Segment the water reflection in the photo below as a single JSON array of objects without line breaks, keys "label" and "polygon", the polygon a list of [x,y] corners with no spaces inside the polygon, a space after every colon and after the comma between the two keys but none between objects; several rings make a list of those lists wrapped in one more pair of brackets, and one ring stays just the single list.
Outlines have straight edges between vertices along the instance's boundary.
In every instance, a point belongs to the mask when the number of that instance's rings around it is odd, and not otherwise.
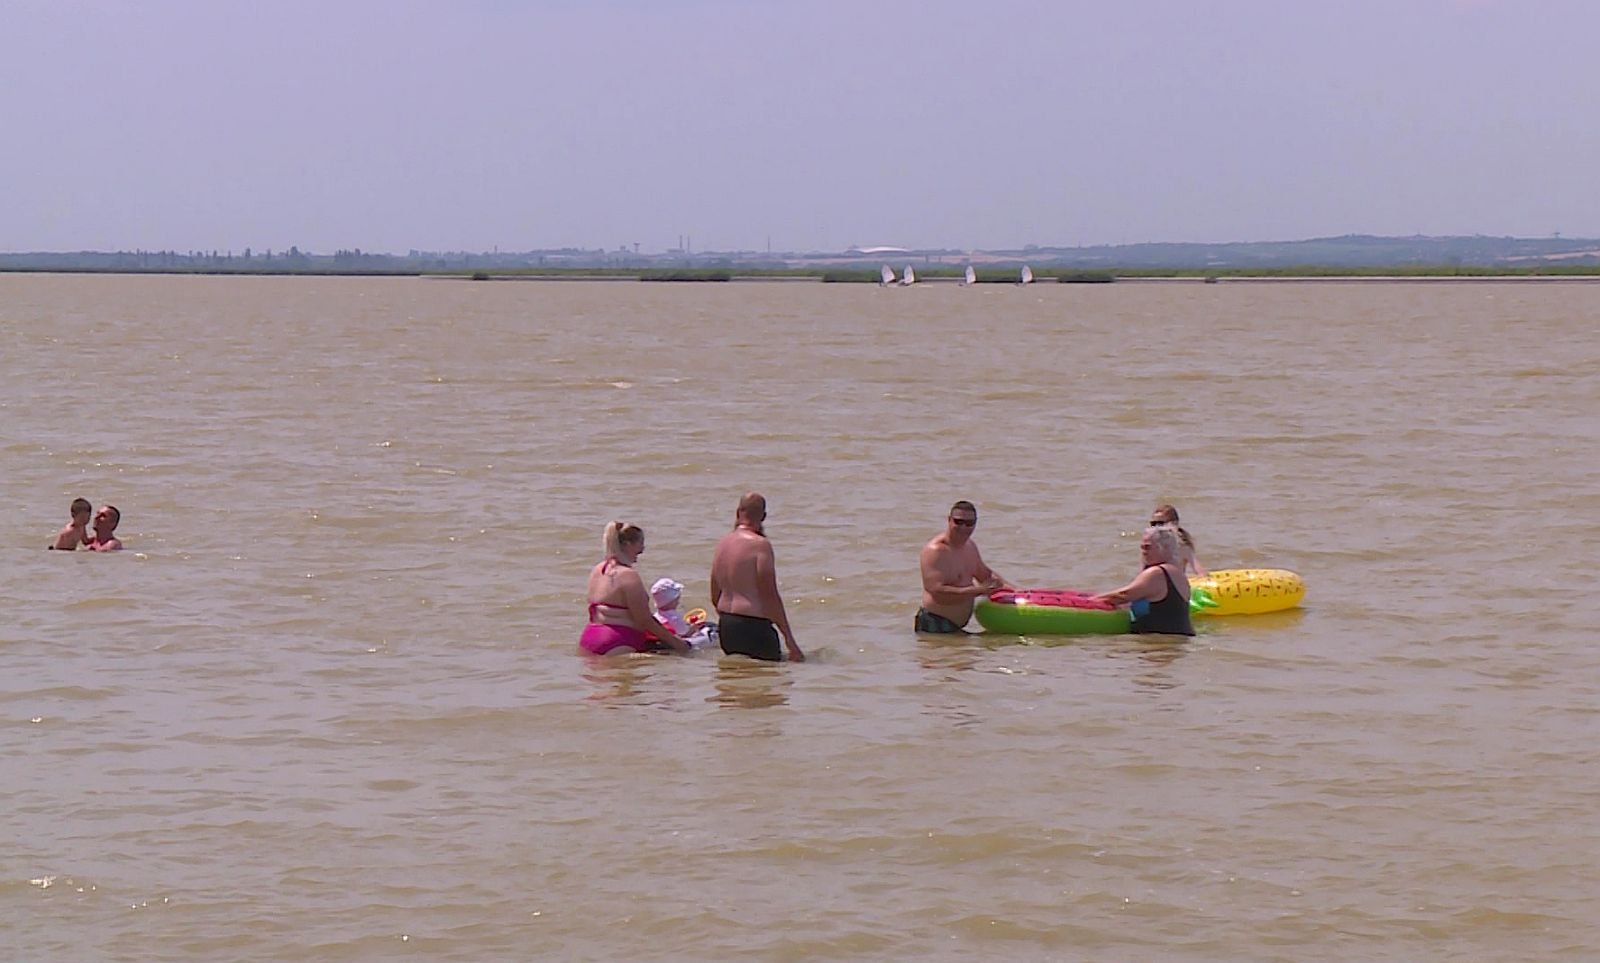
[{"label": "water reflection", "polygon": [[641,691],[641,683],[649,676],[646,668],[653,660],[652,656],[629,655],[599,656],[587,655],[583,658],[586,664],[581,676],[596,689],[584,698],[588,701],[617,705],[635,705],[647,702]]},{"label": "water reflection", "polygon": [[971,635],[930,635],[918,634],[917,661],[926,669],[958,672],[969,671],[976,668],[985,650],[976,643],[976,637]]},{"label": "water reflection", "polygon": [[1141,689],[1159,692],[1179,688],[1183,682],[1167,670],[1190,652],[1194,640],[1186,637],[1151,635],[1089,636],[1022,636],[986,633],[975,637],[983,652],[1014,645],[1051,649],[1068,648],[1099,654],[1117,666],[1111,674],[1126,678]]},{"label": "water reflection", "polygon": [[716,692],[708,701],[725,708],[755,709],[782,706],[788,703],[787,689],[794,684],[785,664],[761,661],[738,656],[727,656],[719,659],[714,685]]},{"label": "water reflection", "polygon": [[1115,654],[1124,656],[1131,654],[1140,664],[1149,668],[1130,677],[1133,683],[1143,689],[1159,692],[1178,688],[1183,684],[1166,670],[1189,652],[1190,640],[1186,638],[1165,636],[1131,636],[1118,638],[1129,640],[1121,652]]},{"label": "water reflection", "polygon": [[980,635],[975,633],[942,635],[918,634],[917,661],[932,677],[922,709],[923,713],[947,720],[954,727],[959,728],[979,725],[985,720],[968,695],[966,685],[952,687],[947,683],[965,683],[963,674],[981,668],[980,664],[989,650],[979,644]]}]

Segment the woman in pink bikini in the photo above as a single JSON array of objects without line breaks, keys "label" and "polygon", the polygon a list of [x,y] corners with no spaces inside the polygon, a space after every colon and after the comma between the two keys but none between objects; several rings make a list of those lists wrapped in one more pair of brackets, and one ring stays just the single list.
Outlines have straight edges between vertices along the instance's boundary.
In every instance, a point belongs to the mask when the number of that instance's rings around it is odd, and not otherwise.
[{"label": "woman in pink bikini", "polygon": [[620,651],[646,652],[659,647],[656,638],[676,652],[687,653],[692,650],[687,643],[653,616],[643,582],[633,566],[644,548],[644,532],[637,526],[614,521],[606,525],[603,542],[605,558],[591,570],[588,583],[589,621],[580,638],[580,648],[586,652],[599,655]]}]

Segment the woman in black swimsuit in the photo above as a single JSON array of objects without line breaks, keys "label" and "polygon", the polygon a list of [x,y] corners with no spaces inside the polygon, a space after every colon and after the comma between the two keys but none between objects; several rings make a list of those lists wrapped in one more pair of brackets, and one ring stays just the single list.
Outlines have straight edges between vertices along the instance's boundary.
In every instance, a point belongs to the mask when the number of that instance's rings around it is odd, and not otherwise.
[{"label": "woman in black swimsuit", "polygon": [[1119,605],[1129,604],[1133,613],[1132,632],[1191,636],[1195,634],[1189,612],[1190,587],[1184,569],[1181,543],[1175,529],[1165,526],[1148,528],[1141,539],[1142,571],[1132,582],[1120,589],[1100,595],[1100,599]]}]

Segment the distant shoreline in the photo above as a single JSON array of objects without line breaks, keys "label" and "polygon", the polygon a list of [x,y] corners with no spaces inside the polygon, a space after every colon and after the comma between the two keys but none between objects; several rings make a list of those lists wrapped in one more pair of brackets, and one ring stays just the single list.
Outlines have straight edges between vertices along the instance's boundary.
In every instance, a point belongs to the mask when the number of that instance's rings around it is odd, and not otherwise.
[{"label": "distant shoreline", "polygon": [[[826,283],[879,284],[877,268],[803,268],[744,271],[729,269],[628,270],[587,268],[491,271],[274,270],[42,268],[3,267],[0,274],[255,277],[417,277],[440,280],[543,282],[769,283]],[[1456,283],[1494,282],[1583,283],[1600,281],[1600,266],[1513,268],[1439,266],[1354,268],[1310,265],[1297,268],[1233,268],[1210,271],[1195,269],[1036,269],[1034,284],[1071,283]],[[921,273],[916,284],[957,285],[963,276],[951,268],[932,268]],[[1018,284],[1016,271],[979,269],[976,283],[986,286]]]}]

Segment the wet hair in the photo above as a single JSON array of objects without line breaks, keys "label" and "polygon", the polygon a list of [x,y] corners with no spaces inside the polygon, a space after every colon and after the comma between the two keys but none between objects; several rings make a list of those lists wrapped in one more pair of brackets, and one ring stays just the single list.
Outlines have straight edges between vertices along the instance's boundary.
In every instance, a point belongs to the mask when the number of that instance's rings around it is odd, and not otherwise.
[{"label": "wet hair", "polygon": [[1177,562],[1181,560],[1179,553],[1180,541],[1176,528],[1163,525],[1148,527],[1143,536],[1149,539],[1153,547],[1165,556],[1161,561],[1170,562]]},{"label": "wet hair", "polygon": [[619,558],[624,545],[636,544],[642,541],[644,533],[639,526],[625,523],[621,521],[611,521],[605,528],[603,538],[603,550],[607,558]]},{"label": "wet hair", "polygon": [[765,516],[766,510],[766,500],[760,493],[752,491],[741,497],[737,509],[737,516],[757,520]]},{"label": "wet hair", "polygon": [[977,510],[975,506],[972,502],[965,500],[959,500],[952,505],[950,511],[950,515],[959,510],[970,511],[976,516]]},{"label": "wet hair", "polygon": [[111,514],[111,529],[114,530],[120,523],[120,511],[112,505],[106,504],[102,510]]},{"label": "wet hair", "polygon": [[70,507],[70,514],[74,516],[80,513],[92,513],[92,504],[86,499],[80,497],[73,500]]}]

